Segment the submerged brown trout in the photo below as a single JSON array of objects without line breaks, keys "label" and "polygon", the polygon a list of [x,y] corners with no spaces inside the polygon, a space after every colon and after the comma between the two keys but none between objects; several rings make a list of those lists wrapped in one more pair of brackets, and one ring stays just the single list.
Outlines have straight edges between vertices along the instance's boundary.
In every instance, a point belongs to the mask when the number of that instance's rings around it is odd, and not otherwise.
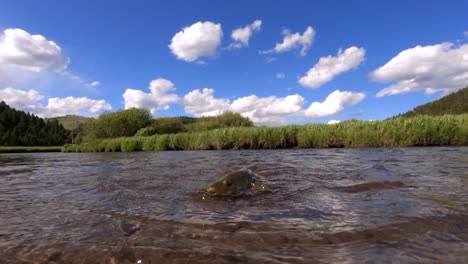
[{"label": "submerged brown trout", "polygon": [[235,171],[223,177],[214,183],[207,188],[207,192],[213,195],[228,196],[236,196],[244,194],[249,191],[257,190],[258,191],[268,190],[268,184],[264,181],[256,174],[252,171],[248,169],[240,169],[242,170]]}]

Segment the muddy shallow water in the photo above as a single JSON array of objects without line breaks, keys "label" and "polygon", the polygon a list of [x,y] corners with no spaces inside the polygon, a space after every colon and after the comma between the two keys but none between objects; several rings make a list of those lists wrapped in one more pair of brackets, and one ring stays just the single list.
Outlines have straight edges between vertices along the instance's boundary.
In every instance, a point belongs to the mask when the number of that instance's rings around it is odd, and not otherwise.
[{"label": "muddy shallow water", "polygon": [[[0,263],[277,263],[346,263],[419,262],[468,263],[468,147],[458,148],[349,149],[233,151],[142,152],[132,153],[74,153],[0,154]],[[271,191],[233,199],[209,197],[203,190],[222,175],[242,168],[249,168],[268,181]]]}]

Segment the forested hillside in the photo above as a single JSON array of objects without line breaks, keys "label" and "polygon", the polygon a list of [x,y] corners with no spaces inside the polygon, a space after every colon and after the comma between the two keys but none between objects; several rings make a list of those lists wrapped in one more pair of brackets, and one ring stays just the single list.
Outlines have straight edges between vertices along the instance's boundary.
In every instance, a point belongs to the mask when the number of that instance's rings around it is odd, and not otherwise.
[{"label": "forested hillside", "polygon": [[69,142],[69,133],[57,120],[47,121],[32,114],[26,113],[22,111],[15,110],[2,101],[0,104],[0,146],[59,146]]},{"label": "forested hillside", "polygon": [[449,114],[459,114],[468,113],[468,87],[448,95],[437,100],[417,107],[410,111],[398,116],[407,117],[411,117],[419,115],[431,115],[433,116]]},{"label": "forested hillside", "polygon": [[47,120],[52,120],[50,121],[56,120],[61,124],[63,125],[65,129],[70,130],[75,130],[77,129],[84,124],[92,120],[92,118],[75,115],[68,115],[64,116],[50,118],[47,118]]}]

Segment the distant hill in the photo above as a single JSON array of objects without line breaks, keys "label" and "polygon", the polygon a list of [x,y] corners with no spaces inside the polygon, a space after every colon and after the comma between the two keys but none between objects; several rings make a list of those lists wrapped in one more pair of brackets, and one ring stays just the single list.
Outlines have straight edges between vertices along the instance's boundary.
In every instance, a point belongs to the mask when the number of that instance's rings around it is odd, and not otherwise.
[{"label": "distant hill", "polygon": [[419,115],[428,115],[435,116],[449,114],[459,114],[468,113],[468,87],[467,87],[456,92],[450,94],[432,102],[428,103],[418,106],[412,110],[403,114],[397,115],[403,117],[411,117]]},{"label": "distant hill", "polygon": [[64,129],[70,130],[74,130],[78,128],[81,124],[84,124],[88,122],[94,118],[92,118],[74,115],[68,115],[64,116],[51,118],[48,118],[48,120],[56,120],[66,128]]},{"label": "distant hill", "polygon": [[179,116],[177,117],[173,117],[177,120],[178,120],[184,125],[190,124],[196,122],[197,118],[193,117],[183,116]]}]

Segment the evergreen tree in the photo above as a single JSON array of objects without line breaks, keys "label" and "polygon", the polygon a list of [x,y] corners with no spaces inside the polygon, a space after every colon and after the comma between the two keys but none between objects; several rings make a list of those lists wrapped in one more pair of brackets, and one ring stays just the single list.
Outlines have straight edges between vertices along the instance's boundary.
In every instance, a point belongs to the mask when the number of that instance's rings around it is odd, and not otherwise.
[{"label": "evergreen tree", "polygon": [[32,114],[10,108],[5,102],[1,101],[0,104],[0,146],[58,146],[70,142],[70,133],[60,124],[56,120],[52,121],[46,121]]},{"label": "evergreen tree", "polygon": [[431,115],[433,116],[449,114],[459,114],[468,113],[468,87],[465,88],[441,98],[432,102],[428,103],[418,106],[411,111],[398,115],[404,117],[411,117],[419,115]]}]

